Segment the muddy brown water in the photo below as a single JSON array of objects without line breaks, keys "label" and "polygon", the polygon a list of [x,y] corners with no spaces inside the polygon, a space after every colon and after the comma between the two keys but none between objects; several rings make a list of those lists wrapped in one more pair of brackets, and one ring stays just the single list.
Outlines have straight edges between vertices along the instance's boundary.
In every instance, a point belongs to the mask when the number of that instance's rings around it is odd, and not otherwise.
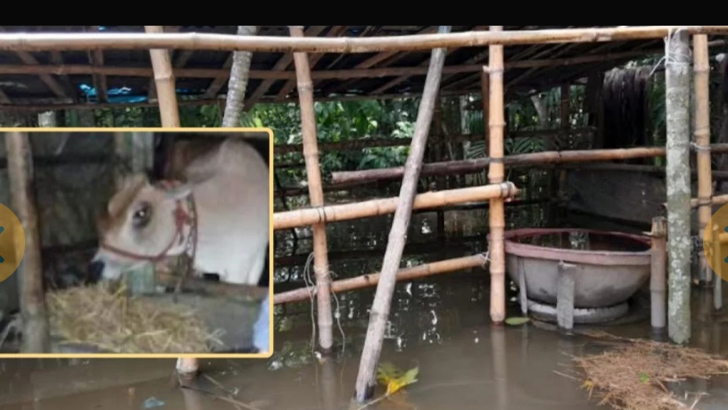
[{"label": "muddy brown water", "polygon": [[[193,389],[179,389],[172,378],[175,360],[78,359],[72,360],[0,360],[0,410],[169,409],[236,409],[235,405],[219,397],[228,397],[261,410],[306,410],[357,409],[351,403],[361,347],[363,343],[373,289],[338,294],[336,301],[340,326],[335,326],[336,356],[321,363],[311,351],[312,326],[309,302],[276,307],[275,355],[269,359],[227,360],[202,360],[202,373]],[[487,270],[473,270],[397,284],[381,359],[404,370],[419,366],[418,382],[408,387],[392,401],[382,401],[368,409],[495,409],[499,410],[562,409],[604,409],[581,388],[581,381],[562,376],[571,370],[571,357],[599,352],[604,347],[593,339],[577,335],[566,335],[535,323],[511,327],[495,328],[490,326],[488,313],[489,279]],[[693,294],[693,336],[691,344],[728,358],[728,321],[709,317],[710,293],[696,290]],[[728,408],[728,377],[718,377],[707,381],[687,382],[684,389],[708,393],[695,407],[708,410]],[[334,247],[373,245],[386,241],[386,219],[380,224],[369,222],[360,229],[371,232],[380,231],[379,236],[358,231],[356,240],[332,241]],[[381,258],[335,261],[331,269],[341,277],[376,271],[381,263]],[[459,249],[421,255],[408,255],[402,265],[413,264],[471,254],[484,245],[476,241]],[[649,337],[649,322],[643,320],[636,323],[599,327],[615,334],[631,337]],[[276,271],[281,288],[302,286],[304,271],[300,266]],[[433,220],[424,216],[414,220],[412,240],[417,241],[438,232],[421,233],[430,229]],[[480,214],[478,221],[455,228],[455,236],[480,229],[479,224],[487,223],[487,215]],[[514,295],[510,293],[509,315],[519,315]],[[380,385],[374,395],[384,393]],[[341,331],[347,343],[341,344]],[[307,244],[299,246],[305,253]]]}]

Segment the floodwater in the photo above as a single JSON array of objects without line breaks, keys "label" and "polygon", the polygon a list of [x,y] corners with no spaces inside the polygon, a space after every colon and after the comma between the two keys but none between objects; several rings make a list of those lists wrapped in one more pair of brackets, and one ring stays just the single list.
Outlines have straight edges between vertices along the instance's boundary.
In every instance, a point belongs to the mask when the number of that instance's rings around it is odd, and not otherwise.
[{"label": "floodwater", "polygon": [[[373,288],[339,294],[334,304],[337,320],[334,330],[336,357],[320,360],[311,350],[312,328],[310,303],[306,302],[276,307],[275,355],[269,359],[227,360],[202,360],[202,375],[189,388],[179,388],[172,375],[175,360],[0,360],[0,410],[169,409],[198,410],[202,409],[317,410],[358,409],[351,401],[373,293]],[[604,409],[580,387],[581,382],[568,376],[573,373],[571,357],[599,352],[603,347],[595,339],[575,334],[570,336],[533,322],[522,326],[491,327],[488,312],[488,271],[477,269],[397,284],[381,359],[403,370],[419,367],[418,381],[391,398],[371,406],[367,409],[494,409],[498,410],[565,409]],[[487,212],[480,210],[467,212],[475,217],[447,216],[442,233],[435,214],[418,214],[413,220],[410,241],[417,244],[402,262],[404,266],[471,254],[484,250],[484,238],[477,235],[486,231]],[[386,247],[389,217],[381,217],[358,224],[332,224],[330,238],[331,254],[343,255],[330,261],[337,279],[377,271],[381,263],[381,255],[374,257],[364,252],[359,258],[356,251]],[[709,316],[710,295],[697,289],[694,293],[693,345],[728,358],[728,323]],[[725,409],[728,405],[728,376],[688,384],[688,390],[708,393],[697,404],[698,409]],[[277,291],[303,286],[308,271],[302,262],[276,268]],[[648,320],[624,325],[603,326],[603,330],[630,337],[650,337]],[[300,230],[296,253],[306,255],[310,250],[310,231]],[[525,225],[518,215],[534,214],[526,210],[509,208],[509,229]],[[284,233],[275,239],[284,245],[275,254],[288,257],[293,246]],[[514,293],[510,293],[509,315],[519,315]],[[374,393],[378,397],[385,391],[380,385]],[[471,237],[471,242],[453,239]],[[427,246],[428,240],[438,246]]]}]

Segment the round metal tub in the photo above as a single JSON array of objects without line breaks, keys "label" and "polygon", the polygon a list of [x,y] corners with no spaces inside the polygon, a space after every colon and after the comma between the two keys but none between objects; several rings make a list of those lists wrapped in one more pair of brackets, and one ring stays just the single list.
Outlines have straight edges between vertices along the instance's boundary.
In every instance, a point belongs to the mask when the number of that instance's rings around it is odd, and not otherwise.
[{"label": "round metal tub", "polygon": [[521,229],[505,232],[506,269],[512,280],[519,285],[521,272],[525,274],[527,297],[532,300],[556,306],[560,262],[575,265],[574,308],[597,308],[613,306],[624,302],[637,292],[650,276],[650,237],[613,232],[578,229]]}]

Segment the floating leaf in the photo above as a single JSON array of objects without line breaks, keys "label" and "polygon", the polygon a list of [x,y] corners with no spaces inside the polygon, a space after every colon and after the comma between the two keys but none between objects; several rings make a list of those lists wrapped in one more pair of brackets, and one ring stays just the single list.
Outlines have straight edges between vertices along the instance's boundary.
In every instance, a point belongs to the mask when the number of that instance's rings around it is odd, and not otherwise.
[{"label": "floating leaf", "polygon": [[646,373],[642,372],[641,372],[639,377],[641,382],[644,383],[648,383],[649,379],[649,377]]},{"label": "floating leaf", "polygon": [[417,382],[417,376],[419,371],[418,366],[414,368],[409,370],[402,376],[394,380],[390,380],[387,386],[387,390],[386,394],[389,395],[394,394],[402,388],[413,383]]},{"label": "floating leaf", "polygon": [[530,321],[531,320],[527,317],[510,317],[512,318],[508,318],[505,320],[506,324],[513,326],[516,326],[524,324]]}]

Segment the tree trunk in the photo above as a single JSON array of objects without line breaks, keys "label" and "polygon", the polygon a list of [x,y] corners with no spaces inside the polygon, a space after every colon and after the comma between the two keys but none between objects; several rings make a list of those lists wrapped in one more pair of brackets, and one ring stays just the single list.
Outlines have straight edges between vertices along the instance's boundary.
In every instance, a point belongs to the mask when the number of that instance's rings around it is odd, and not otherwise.
[{"label": "tree trunk", "polygon": [[[370,319],[356,383],[356,400],[361,403],[372,397],[376,381],[376,369],[381,352],[384,334],[396,281],[396,277],[405,243],[418,181],[428,133],[436,102],[445,58],[446,49],[439,48],[433,50],[422,98],[420,105],[409,155],[405,167],[405,172],[400,192],[400,202],[395,213],[378,284],[370,315]],[[441,26],[437,32],[442,33],[451,31],[449,26]]]},{"label": "tree trunk", "polygon": [[[233,63],[231,69],[226,100],[226,104],[222,124],[223,127],[239,127],[249,76],[250,67],[252,59],[252,52],[244,51],[236,51],[233,55]],[[238,35],[242,35],[251,36],[256,34],[257,26],[238,26]]]},{"label": "tree trunk", "polygon": [[683,29],[670,34],[666,47],[666,84],[667,164],[666,171],[667,193],[669,274],[668,329],[670,338],[676,343],[683,344],[689,340],[691,331],[690,314],[691,259],[690,232],[690,180],[689,157],[690,127],[690,60],[689,33]]}]

